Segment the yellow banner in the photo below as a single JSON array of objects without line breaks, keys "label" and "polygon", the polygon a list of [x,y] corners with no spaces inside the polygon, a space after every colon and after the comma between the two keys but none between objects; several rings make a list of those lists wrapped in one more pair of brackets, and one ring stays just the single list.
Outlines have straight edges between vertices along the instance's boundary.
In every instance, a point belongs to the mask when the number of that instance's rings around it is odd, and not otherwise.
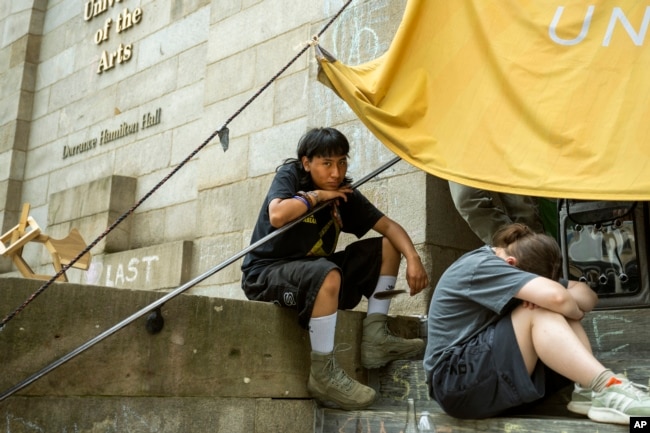
[{"label": "yellow banner", "polygon": [[619,0],[592,2],[569,0],[409,0],[400,26],[386,54],[360,66],[348,66],[319,55],[321,82],[333,88],[388,148],[413,165],[436,176],[484,189],[545,197],[611,200],[650,200],[650,36],[647,31],[650,23],[650,3],[637,0]]}]

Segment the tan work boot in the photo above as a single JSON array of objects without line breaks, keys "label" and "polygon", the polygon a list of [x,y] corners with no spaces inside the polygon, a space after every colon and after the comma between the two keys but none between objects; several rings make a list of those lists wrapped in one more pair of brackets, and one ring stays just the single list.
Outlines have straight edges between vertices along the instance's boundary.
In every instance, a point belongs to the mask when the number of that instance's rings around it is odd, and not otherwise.
[{"label": "tan work boot", "polygon": [[311,352],[311,369],[308,384],[308,389],[310,393],[315,399],[324,404],[331,403],[345,410],[357,410],[365,408],[371,405],[376,400],[376,394],[375,390],[362,384],[348,376],[346,372],[338,365],[333,353],[323,354],[316,352]]},{"label": "tan work boot", "polygon": [[375,313],[367,316],[363,322],[363,332],[361,348],[361,360],[363,367],[369,369],[378,368],[385,365],[389,362],[394,360],[411,358],[423,353],[425,346],[424,340],[418,338],[412,339],[407,339],[395,336],[391,334],[387,326],[387,316],[383,314]]}]

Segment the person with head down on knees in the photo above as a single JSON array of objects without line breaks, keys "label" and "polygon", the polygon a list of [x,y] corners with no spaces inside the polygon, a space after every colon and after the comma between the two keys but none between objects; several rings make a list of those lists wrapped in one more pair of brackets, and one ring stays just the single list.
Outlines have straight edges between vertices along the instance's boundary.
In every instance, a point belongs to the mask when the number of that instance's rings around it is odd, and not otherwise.
[{"label": "person with head down on knees", "polygon": [[428,341],[423,363],[430,395],[446,413],[458,418],[484,418],[498,415],[507,410],[537,401],[572,383],[574,387],[568,409],[598,422],[628,424],[631,416],[650,416],[650,398],[644,388],[609,370],[593,355],[588,337],[580,322],[584,315],[596,306],[598,297],[585,283],[560,280],[561,253],[556,240],[545,234],[536,233],[524,225],[515,223],[501,227],[494,236],[492,243],[465,254],[444,272],[435,288],[428,315]]},{"label": "person with head down on knees", "polygon": [[[375,390],[351,378],[339,365],[335,357],[335,333],[338,309],[351,309],[358,305],[364,295],[368,300],[367,315],[363,322],[361,361],[365,368],[378,368],[393,360],[413,357],[424,353],[423,339],[406,339],[392,335],[387,326],[390,298],[378,299],[373,294],[394,289],[402,255],[406,260],[406,280],[412,296],[422,291],[429,283],[427,274],[411,239],[403,228],[380,211],[359,191],[350,187],[351,180],[347,177],[349,142],[341,132],[333,128],[314,128],[307,132],[298,142],[297,157],[288,159],[278,168],[260,211],[251,239],[252,244],[292,221],[300,218],[325,201],[328,205],[246,254],[242,266],[242,287],[248,299],[271,302],[297,310],[299,325],[309,330],[312,353],[307,389],[316,400],[348,410],[361,409],[369,406],[377,399]],[[362,237],[371,230],[382,235],[353,242],[343,250],[336,251],[340,231]]]}]

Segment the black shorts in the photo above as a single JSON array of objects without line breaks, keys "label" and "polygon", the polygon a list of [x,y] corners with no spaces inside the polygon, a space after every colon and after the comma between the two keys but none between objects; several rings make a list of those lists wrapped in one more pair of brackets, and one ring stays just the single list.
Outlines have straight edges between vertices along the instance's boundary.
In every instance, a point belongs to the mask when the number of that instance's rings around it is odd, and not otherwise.
[{"label": "black shorts", "polygon": [[570,381],[549,369],[539,360],[531,376],[529,375],[515,337],[510,315],[488,328],[461,347],[455,347],[442,356],[447,358],[433,371],[430,385],[430,394],[449,415],[464,419],[474,419],[491,417],[510,409],[539,400],[569,385]]},{"label": "black shorts", "polygon": [[363,296],[371,297],[378,281],[382,259],[382,237],[376,237],[355,242],[347,246],[344,250],[327,257],[308,257],[298,260],[280,261],[267,267],[259,274],[246,276],[242,282],[242,286],[247,297],[252,300],[271,302],[298,310],[298,320],[301,327],[307,328],[312,312],[315,299],[327,274],[337,268],[342,274],[342,285],[339,295],[339,309],[350,309],[356,307]]}]

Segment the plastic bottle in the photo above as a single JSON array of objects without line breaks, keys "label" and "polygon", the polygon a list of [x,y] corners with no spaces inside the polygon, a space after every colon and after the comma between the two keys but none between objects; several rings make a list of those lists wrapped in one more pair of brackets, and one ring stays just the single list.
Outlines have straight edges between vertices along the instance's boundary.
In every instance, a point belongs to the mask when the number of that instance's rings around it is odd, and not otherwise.
[{"label": "plastic bottle", "polygon": [[418,424],[419,432],[422,433],[435,433],[435,427],[432,419],[428,411],[423,411],[421,414],[420,419]]},{"label": "plastic bottle", "polygon": [[404,430],[404,433],[419,433],[416,416],[414,403],[414,399],[410,398],[407,401],[407,411],[406,422]]}]

